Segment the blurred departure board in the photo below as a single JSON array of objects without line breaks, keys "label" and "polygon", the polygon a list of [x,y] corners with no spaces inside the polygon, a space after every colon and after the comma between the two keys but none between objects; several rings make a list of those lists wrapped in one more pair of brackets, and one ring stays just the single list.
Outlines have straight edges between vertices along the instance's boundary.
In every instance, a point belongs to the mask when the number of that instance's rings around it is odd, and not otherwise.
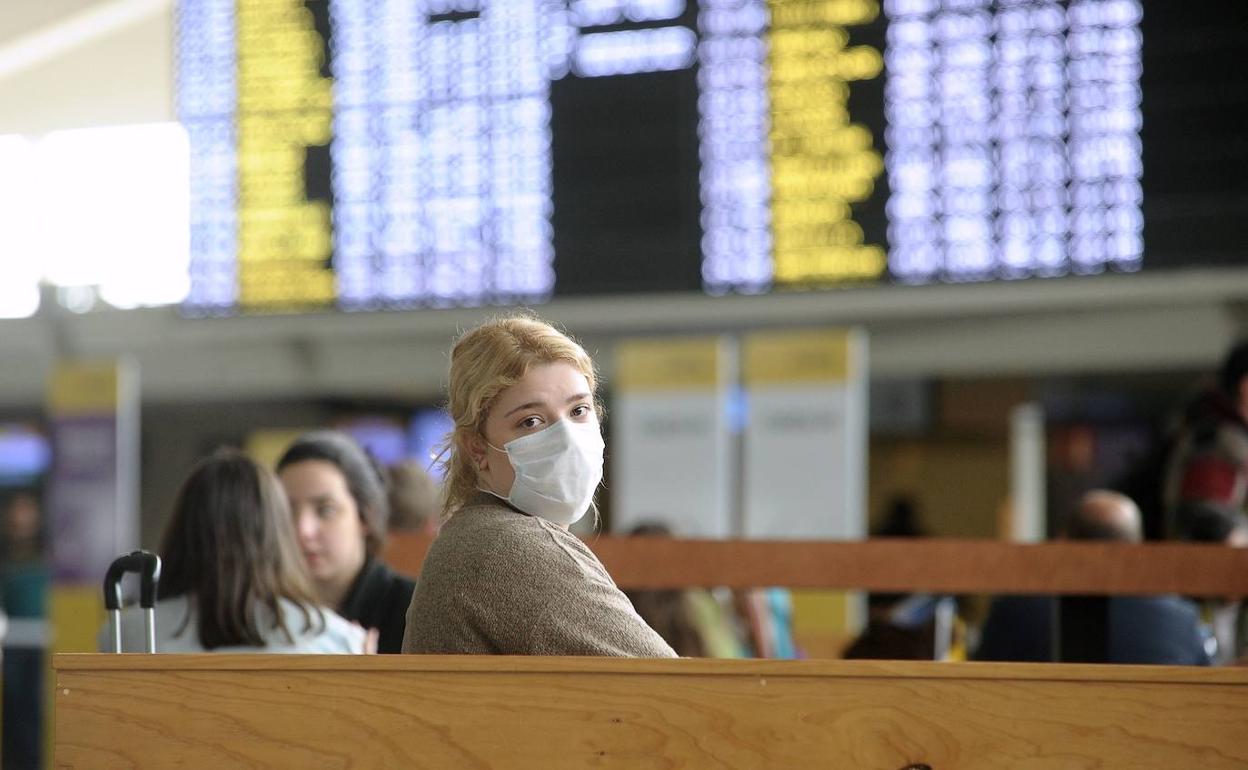
[{"label": "blurred departure board", "polygon": [[1146,260],[1143,91],[1146,26],[1140,0],[257,0],[183,0],[178,7],[178,110],[192,144],[192,314],[336,307],[351,310],[545,301],[553,296],[644,291],[760,292],[878,282],[931,283],[1138,270]]}]

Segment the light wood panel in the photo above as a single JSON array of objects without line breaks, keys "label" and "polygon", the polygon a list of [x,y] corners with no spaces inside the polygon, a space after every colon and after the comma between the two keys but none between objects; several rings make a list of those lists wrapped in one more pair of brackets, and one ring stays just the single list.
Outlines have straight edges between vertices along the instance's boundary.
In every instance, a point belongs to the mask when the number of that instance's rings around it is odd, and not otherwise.
[{"label": "light wood panel", "polygon": [[444,768],[858,768],[892,770],[925,763],[935,770],[994,768],[1240,768],[1248,766],[1248,670],[852,661],[732,661],[393,656],[358,658],[317,656],[91,656],[57,656],[56,765],[63,768],[171,767]]},{"label": "light wood panel", "polygon": [[[859,542],[710,541],[657,538],[624,538],[604,536],[586,539],[621,588],[649,589],[697,586],[820,588],[963,593],[1006,593],[1125,594],[1248,595],[1248,550],[1203,544],[1153,543],[1141,545],[1071,542],[1024,545],[977,539],[875,539]],[[398,570],[417,575],[431,540],[422,536],[393,536],[386,558]]]}]

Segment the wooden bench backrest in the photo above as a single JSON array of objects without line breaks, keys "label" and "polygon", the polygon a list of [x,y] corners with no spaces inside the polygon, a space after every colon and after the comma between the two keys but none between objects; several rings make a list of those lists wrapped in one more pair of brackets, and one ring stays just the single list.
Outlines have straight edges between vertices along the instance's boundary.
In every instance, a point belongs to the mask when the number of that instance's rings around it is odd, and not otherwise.
[{"label": "wooden bench backrest", "polygon": [[925,765],[934,770],[1020,768],[1244,768],[1248,760],[1248,670],[1171,668],[845,661],[738,661],[399,656],[151,656],[61,655],[56,658],[56,766],[60,768],[168,767],[445,768],[840,768],[892,770]]},{"label": "wooden bench backrest", "polygon": [[[1248,549],[1202,544],[1168,542],[1133,545],[1093,542],[1064,542],[1019,544],[980,539],[937,538],[923,539],[874,539],[863,541],[721,541],[639,537],[594,536],[586,540],[620,587],[627,589],[676,588],[698,586],[819,588],[952,593],[1152,594],[1173,593],[1197,596],[1248,595]],[[432,540],[428,536],[392,535],[384,557],[396,570],[417,576]]]}]

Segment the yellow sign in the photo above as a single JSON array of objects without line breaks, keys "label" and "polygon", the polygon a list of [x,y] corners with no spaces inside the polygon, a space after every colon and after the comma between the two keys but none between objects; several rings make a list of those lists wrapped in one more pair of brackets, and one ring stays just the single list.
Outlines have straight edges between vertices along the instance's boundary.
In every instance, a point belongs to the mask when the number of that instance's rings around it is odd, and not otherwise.
[{"label": "yellow sign", "polygon": [[887,265],[883,247],[865,243],[862,227],[852,219],[851,205],[867,201],[875,193],[875,181],[884,172],[883,160],[867,127],[851,122],[849,108],[850,82],[877,79],[883,72],[883,57],[875,47],[850,44],[849,27],[873,22],[880,10],[876,0],[768,0],[772,24],[769,40],[773,238],[775,280],[778,285],[805,286],[880,278]]},{"label": "yellow sign", "polygon": [[332,252],[331,218],[328,201],[308,200],[306,171],[308,148],[328,146],[332,133],[332,81],[320,73],[325,58],[324,43],[316,30],[313,14],[298,0],[241,0],[237,3],[239,232],[238,283],[240,304],[249,310],[274,311],[302,309],[332,305],[335,295],[335,278],[328,261]]},{"label": "yellow sign", "polygon": [[48,403],[51,414],[57,417],[83,415],[113,414],[118,409],[121,378],[118,366],[115,362],[63,363],[57,366],[51,376],[48,388]]},{"label": "yellow sign", "polygon": [[254,460],[261,465],[270,469],[275,469],[277,462],[292,443],[298,438],[312,429],[263,429],[252,432],[248,437],[245,444],[245,451]]},{"label": "yellow sign", "polygon": [[796,590],[791,592],[792,610],[792,631],[796,644],[808,656],[814,658],[839,658],[845,647],[854,638],[864,625],[863,610],[864,601],[862,592],[811,590]]},{"label": "yellow sign", "polygon": [[619,391],[713,390],[725,383],[726,355],[724,339],[713,338],[687,338],[632,340],[621,343],[616,349],[614,383]]},{"label": "yellow sign", "polygon": [[103,627],[106,616],[103,604],[103,593],[100,584],[81,585],[69,584],[59,584],[51,589],[49,600],[49,617],[51,627],[55,629],[52,644],[52,653],[73,653],[96,652],[98,635]]},{"label": "yellow sign", "polygon": [[53,712],[55,680],[51,666],[52,656],[61,653],[98,653],[98,639],[107,619],[100,584],[83,585],[71,584],[61,584],[51,587],[48,598],[48,627],[52,630],[49,654],[45,658],[45,703],[43,728],[45,757],[51,757],[53,746]]},{"label": "yellow sign", "polygon": [[761,332],[747,335],[743,342],[743,378],[747,386],[847,381],[855,370],[852,355],[852,333],[845,330],[808,330],[792,332]]}]

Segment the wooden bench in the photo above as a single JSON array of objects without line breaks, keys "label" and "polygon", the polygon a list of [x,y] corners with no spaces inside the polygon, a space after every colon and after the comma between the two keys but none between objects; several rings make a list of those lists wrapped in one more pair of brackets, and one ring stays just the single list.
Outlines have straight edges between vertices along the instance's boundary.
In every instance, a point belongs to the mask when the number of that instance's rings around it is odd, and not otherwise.
[{"label": "wooden bench", "polygon": [[[55,760],[57,767],[542,768],[932,768],[1248,768],[1248,668],[1209,669],[922,662],[670,660],[401,656],[57,655],[55,666]],[[602,538],[589,540],[621,587],[783,586],[896,591],[1050,593],[1106,595],[1173,592],[1200,595],[1248,594],[1248,550],[1169,544],[1130,546],[1075,543],[1021,546],[986,541],[873,541],[862,543],[717,542]],[[397,537],[387,554],[394,566],[417,574],[429,540]]]},{"label": "wooden bench", "polygon": [[1244,768],[1248,762],[1248,669],[1192,669],[1153,667],[841,661],[740,661],[408,656],[226,656],[58,655],[56,667],[56,767],[63,768],[187,767],[408,768],[862,768],[866,769],[1133,768]]}]

